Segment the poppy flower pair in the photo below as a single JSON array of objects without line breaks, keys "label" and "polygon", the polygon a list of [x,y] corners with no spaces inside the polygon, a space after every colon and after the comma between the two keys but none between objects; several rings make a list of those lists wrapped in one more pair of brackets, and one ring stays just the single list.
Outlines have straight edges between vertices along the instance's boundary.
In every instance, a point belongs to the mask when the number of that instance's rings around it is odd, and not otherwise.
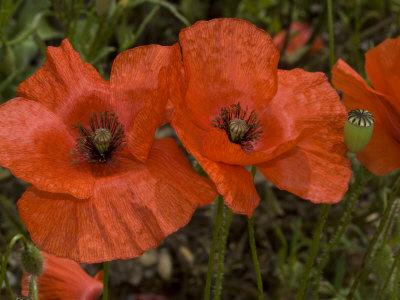
[{"label": "poppy flower pair", "polygon": [[[20,214],[36,244],[45,251],[82,262],[96,262],[141,255],[147,249],[157,246],[162,239],[188,222],[196,206],[210,203],[216,196],[216,188],[232,211],[251,216],[259,200],[251,175],[244,166],[255,165],[265,177],[280,188],[317,203],[334,203],[341,200],[351,174],[343,140],[343,126],[347,112],[323,73],[309,73],[299,69],[284,71],[277,69],[279,53],[268,34],[245,21],[234,19],[216,19],[208,22],[200,22],[180,32],[180,44],[167,47],[153,45],[140,47],[121,53],[114,61],[109,82],[104,81],[90,65],[83,63],[66,39],[59,48],[48,47],[46,61],[38,71],[20,85],[17,91],[20,97],[9,101],[0,107],[0,163],[12,170],[15,175],[33,184],[18,202]],[[163,120],[168,98],[173,107],[171,123],[185,148],[197,159],[212,181],[196,175],[172,139],[153,140],[156,128]]]},{"label": "poppy flower pair", "polygon": [[360,108],[370,111],[375,116],[374,128],[370,142],[357,156],[361,163],[367,167],[373,173],[379,175],[387,174],[400,168],[400,71],[399,67],[400,57],[400,37],[393,39],[388,39],[366,53],[365,69],[372,84],[373,88],[368,85],[363,78],[342,60],[338,60],[332,71],[332,81],[336,87],[343,92],[343,102],[349,110]]}]

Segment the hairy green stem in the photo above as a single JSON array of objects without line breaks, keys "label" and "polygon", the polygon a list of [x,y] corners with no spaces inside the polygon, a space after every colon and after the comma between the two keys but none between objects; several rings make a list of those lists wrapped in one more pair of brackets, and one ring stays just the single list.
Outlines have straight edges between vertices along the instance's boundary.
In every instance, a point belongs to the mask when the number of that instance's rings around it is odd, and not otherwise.
[{"label": "hairy green stem", "polygon": [[362,262],[361,267],[357,273],[354,281],[351,287],[351,289],[346,299],[352,299],[356,293],[358,285],[362,282],[364,277],[366,276],[368,272],[367,263],[372,260],[375,247],[384,229],[389,218],[389,215],[392,209],[399,191],[399,185],[397,185],[390,194],[386,208],[382,217],[378,228],[370,243],[366,253],[365,254]]},{"label": "hairy green stem", "polygon": [[318,250],[322,232],[329,212],[331,207],[330,205],[326,204],[321,204],[320,214],[318,220],[314,233],[309,255],[306,263],[306,267],[304,272],[302,278],[298,294],[296,300],[305,299],[306,295],[306,288],[307,284]]},{"label": "hairy green stem", "polygon": [[396,274],[393,287],[392,295],[391,300],[395,300],[398,299],[397,296],[398,287],[400,279],[400,263],[397,268]]},{"label": "hairy green stem", "polygon": [[212,241],[210,249],[209,259],[208,264],[208,268],[206,281],[204,294],[204,298],[205,300],[209,300],[211,295],[211,286],[213,271],[214,260],[217,241],[219,236],[222,224],[223,214],[223,209],[224,205],[222,196],[220,195],[219,195],[216,200],[216,204],[217,208],[215,219],[216,217]]},{"label": "hairy green stem", "polygon": [[37,276],[31,274],[29,283],[28,298],[31,299],[33,295],[33,299],[35,300],[39,300],[38,292],[37,281]]},{"label": "hairy green stem", "polygon": [[224,216],[221,230],[219,236],[218,246],[219,246],[218,250],[217,273],[215,288],[214,300],[218,300],[221,298],[222,286],[223,273],[224,259],[226,250],[227,240],[231,223],[233,212],[226,206],[224,206]]},{"label": "hairy green stem", "polygon": [[107,261],[105,262],[103,262],[103,273],[104,271],[103,278],[103,294],[102,298],[103,300],[107,300],[108,298],[108,280],[109,262]]},{"label": "hairy green stem", "polygon": [[[258,295],[258,299],[262,300],[263,298],[263,285],[260,268],[258,258],[256,247],[254,229],[253,217],[252,217],[248,219],[248,224],[249,240],[251,251],[253,263],[256,275],[257,283]],[[254,178],[256,173],[256,167],[252,165],[251,172],[254,182]]]},{"label": "hairy green stem", "polygon": [[0,283],[0,288],[2,285],[4,279],[6,283],[6,286],[7,290],[10,299],[14,299],[14,296],[12,291],[9,285],[7,276],[6,271],[8,259],[12,248],[18,240],[22,240],[24,247],[27,247],[27,241],[25,237],[21,234],[16,234],[11,240],[7,248],[6,253],[2,260],[1,268]]},{"label": "hairy green stem", "polygon": [[354,182],[350,188],[347,198],[345,200],[345,204],[342,210],[333,232],[334,232],[332,237],[324,251],[316,272],[316,277],[314,281],[315,287],[314,300],[319,299],[319,285],[322,274],[322,272],[328,261],[330,253],[333,249],[338,243],[346,230],[349,223],[351,215],[353,211],[355,205],[366,183],[366,180],[363,180],[363,177],[365,170],[361,164],[357,173],[356,178]]},{"label": "hairy green stem", "polygon": [[382,300],[385,298],[385,294],[388,287],[392,278],[394,272],[396,268],[399,268],[400,258],[400,250],[398,250],[395,256],[395,259],[391,267],[391,268],[386,277],[385,282],[380,290],[378,300]]}]

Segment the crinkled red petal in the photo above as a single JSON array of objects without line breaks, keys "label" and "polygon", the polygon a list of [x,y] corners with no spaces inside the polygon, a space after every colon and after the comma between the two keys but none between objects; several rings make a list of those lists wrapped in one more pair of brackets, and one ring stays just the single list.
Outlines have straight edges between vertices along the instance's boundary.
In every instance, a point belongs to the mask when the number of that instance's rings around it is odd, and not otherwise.
[{"label": "crinkled red petal", "polygon": [[186,159],[172,139],[165,139],[155,141],[146,164],[131,162],[137,166],[130,171],[98,179],[93,196],[87,200],[79,201],[67,195],[49,193],[40,191],[33,186],[28,189],[18,203],[20,215],[31,234],[32,238],[40,248],[56,255],[73,259],[80,262],[98,262],[119,259],[124,259],[139,256],[145,251],[156,246],[167,236],[188,223],[196,206],[211,203],[215,198],[217,193],[211,181],[196,174]]},{"label": "crinkled red petal", "polygon": [[174,56],[180,57],[180,52],[178,44],[170,47],[157,45],[143,46],[128,50],[118,55],[113,64],[110,80],[110,83],[113,95],[113,105],[116,109],[120,118],[126,125],[127,145],[132,154],[138,159],[143,162],[146,160],[153,142],[155,132],[157,128],[163,120],[164,113],[168,98],[168,90],[166,79],[171,76],[169,71]]},{"label": "crinkled red petal", "polygon": [[1,143],[0,162],[2,166],[10,168],[14,175],[33,184],[42,190],[50,192],[71,194],[75,197],[82,199],[90,197],[93,192],[95,179],[88,165],[75,162],[75,157],[72,152],[75,148],[76,142],[65,125],[60,118],[41,104],[37,102],[20,98],[15,98],[0,106],[0,137]]},{"label": "crinkled red petal", "polygon": [[399,75],[400,65],[400,37],[393,39],[388,39],[371,49],[365,54],[366,58],[365,69],[372,84],[376,90],[387,95],[392,95],[394,100],[391,104],[396,108],[397,112],[400,112],[400,103],[398,99],[400,99],[400,79]]},{"label": "crinkled red petal", "polygon": [[86,113],[87,109],[92,109],[94,104],[97,110],[108,108],[110,99],[108,82],[104,81],[92,65],[83,62],[78,54],[72,47],[72,46],[66,38],[62,43],[60,47],[48,47],[46,52],[47,56],[45,61],[41,67],[34,74],[19,85],[17,93],[22,97],[39,102],[58,115],[69,126],[78,122],[86,121],[89,117]]},{"label": "crinkled red petal", "polygon": [[218,116],[221,108],[240,102],[243,107],[248,106],[249,111],[254,110],[258,111],[265,107],[275,94],[277,86],[277,65],[279,58],[279,54],[270,37],[266,32],[243,20],[233,19],[215,19],[210,21],[201,21],[181,31],[179,36],[182,49],[185,74],[185,86],[187,90],[185,94],[185,103],[187,107],[187,114],[191,115],[195,122],[207,127]]}]

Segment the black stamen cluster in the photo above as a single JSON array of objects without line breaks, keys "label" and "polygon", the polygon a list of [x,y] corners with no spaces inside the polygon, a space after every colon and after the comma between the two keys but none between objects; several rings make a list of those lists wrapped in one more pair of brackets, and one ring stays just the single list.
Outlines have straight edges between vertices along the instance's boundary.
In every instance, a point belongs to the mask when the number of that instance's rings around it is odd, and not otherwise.
[{"label": "black stamen cluster", "polygon": [[[244,109],[241,108],[240,102],[236,103],[238,104],[233,104],[228,107],[222,107],[220,114],[211,124],[215,127],[225,130],[231,142],[237,143],[241,146],[244,151],[252,151],[258,140],[262,132],[262,126],[259,120],[257,115],[254,110],[251,111],[247,118],[246,118],[248,111],[248,106]],[[230,126],[229,127],[230,120],[235,119],[240,119],[246,122],[248,128],[246,132],[240,140],[235,142],[231,139]]]},{"label": "black stamen cluster", "polygon": [[[124,129],[124,125],[119,123],[118,118],[115,114],[106,111],[100,113],[100,119],[96,113],[95,113],[90,116],[89,121],[89,128],[85,128],[81,123],[79,123],[73,127],[77,128],[80,136],[77,137],[77,143],[76,147],[77,151],[83,155],[84,159],[90,162],[107,162],[111,160],[113,153],[123,148],[126,144]],[[105,152],[100,153],[93,140],[94,132],[100,128],[109,130],[111,134],[111,140],[109,146]]]}]

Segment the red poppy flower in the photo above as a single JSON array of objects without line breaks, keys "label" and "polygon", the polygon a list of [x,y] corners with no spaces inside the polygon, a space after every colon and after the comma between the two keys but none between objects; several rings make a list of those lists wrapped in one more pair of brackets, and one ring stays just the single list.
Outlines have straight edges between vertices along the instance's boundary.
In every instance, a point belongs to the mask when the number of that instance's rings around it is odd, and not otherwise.
[{"label": "red poppy flower", "polygon": [[332,71],[332,81],[336,87],[343,92],[343,102],[348,110],[359,108],[368,110],[374,115],[375,119],[373,134],[369,143],[357,156],[361,163],[367,167],[373,173],[379,175],[387,174],[400,168],[400,71],[399,67],[400,57],[400,37],[395,39],[388,39],[366,53],[366,58],[365,69],[374,88],[370,87],[361,76],[357,74],[354,70],[343,61],[339,60],[335,65]]},{"label": "red poppy flower", "polygon": [[[292,55],[295,51],[299,48],[305,45],[310,38],[313,31],[311,27],[306,23],[295,21],[291,23],[289,33],[290,34],[288,43],[285,52]],[[273,41],[279,51],[282,51],[287,33],[287,30],[281,30],[278,34],[274,36]],[[320,37],[316,37],[316,38],[311,46],[310,53],[314,53],[320,50],[323,46],[323,42]]]},{"label": "red poppy flower", "polygon": [[[39,299],[42,300],[68,299],[73,300],[96,300],[102,294],[103,288],[102,279],[103,275],[103,271],[101,271],[93,278],[86,273],[75,261],[61,258],[42,252],[44,260],[44,271],[38,278]],[[22,280],[22,295],[27,296],[28,294],[29,282],[29,274],[24,272]]]},{"label": "red poppy flower", "polygon": [[180,43],[182,48],[184,73],[178,69],[182,62],[177,60],[175,73],[184,75],[180,77],[183,82],[170,82],[172,101],[175,107],[172,124],[186,149],[195,157],[217,186],[219,193],[223,195],[226,203],[234,212],[251,216],[259,201],[251,175],[244,166],[254,165],[272,182],[278,187],[315,202],[334,203],[340,201],[347,188],[350,175],[349,162],[345,157],[346,150],[343,139],[343,129],[347,112],[323,73],[311,73],[298,69],[287,71],[277,70],[279,53],[268,34],[246,21],[234,19],[216,19],[208,22],[202,21],[180,32]]},{"label": "red poppy flower", "polygon": [[212,202],[216,194],[215,188],[209,180],[197,175],[172,138],[153,141],[155,131],[162,118],[168,95],[166,81],[172,60],[178,45],[167,47],[152,45],[128,50],[117,57],[112,67],[110,81],[105,82],[91,65],[83,63],[68,41],[64,40],[60,48],[48,47],[47,59],[38,71],[19,86],[18,93],[20,97],[9,101],[0,107],[0,164],[11,169],[15,175],[33,184],[18,202],[19,212],[35,243],[44,251],[81,262],[97,262],[138,256],[148,249],[157,246],[163,238],[188,223],[196,206]]}]

